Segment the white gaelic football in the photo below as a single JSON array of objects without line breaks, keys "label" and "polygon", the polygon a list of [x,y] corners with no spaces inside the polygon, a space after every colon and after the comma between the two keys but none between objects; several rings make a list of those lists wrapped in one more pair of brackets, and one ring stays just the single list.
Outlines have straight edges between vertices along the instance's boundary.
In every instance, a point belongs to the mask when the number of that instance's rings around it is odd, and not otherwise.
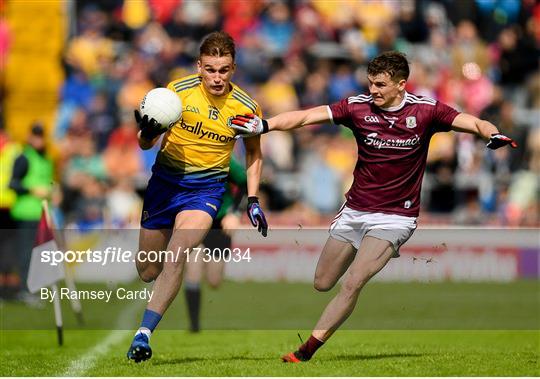
[{"label": "white gaelic football", "polygon": [[153,118],[160,124],[169,128],[173,126],[180,118],[182,113],[182,104],[178,95],[174,92],[166,88],[155,88],[148,92],[140,103],[140,110],[141,116],[148,115],[149,119]]}]

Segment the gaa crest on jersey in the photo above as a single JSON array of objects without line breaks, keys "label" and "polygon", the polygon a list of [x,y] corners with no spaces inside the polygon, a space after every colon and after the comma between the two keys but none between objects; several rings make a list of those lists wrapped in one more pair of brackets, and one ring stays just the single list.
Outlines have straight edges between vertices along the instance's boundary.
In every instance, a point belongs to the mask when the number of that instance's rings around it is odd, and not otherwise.
[{"label": "gaa crest on jersey", "polygon": [[416,127],[417,125],[416,117],[414,116],[408,116],[410,117],[406,117],[406,127],[411,129]]}]

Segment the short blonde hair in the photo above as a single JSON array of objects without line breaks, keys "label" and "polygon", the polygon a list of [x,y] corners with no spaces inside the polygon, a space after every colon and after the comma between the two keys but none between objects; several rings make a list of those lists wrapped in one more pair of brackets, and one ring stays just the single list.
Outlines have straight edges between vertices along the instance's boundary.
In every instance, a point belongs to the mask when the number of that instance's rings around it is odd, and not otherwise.
[{"label": "short blonde hair", "polygon": [[209,34],[204,38],[200,46],[199,53],[199,58],[204,55],[221,57],[222,56],[231,55],[232,58],[235,59],[235,44],[233,39],[228,33],[221,31],[217,31]]}]

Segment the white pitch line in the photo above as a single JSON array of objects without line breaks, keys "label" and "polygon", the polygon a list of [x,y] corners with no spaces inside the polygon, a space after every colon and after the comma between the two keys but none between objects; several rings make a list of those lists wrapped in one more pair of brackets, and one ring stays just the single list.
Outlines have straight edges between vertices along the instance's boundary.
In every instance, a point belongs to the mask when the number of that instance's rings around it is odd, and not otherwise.
[{"label": "white pitch line", "polygon": [[[106,354],[110,349],[110,348],[123,340],[131,332],[127,330],[113,330],[101,341],[79,358],[72,361],[69,367],[59,376],[70,377],[80,377],[82,376],[95,365],[95,361],[102,355]],[[126,324],[126,320],[129,320],[137,310],[141,304],[135,302],[123,310],[117,320],[117,327],[120,328]]]},{"label": "white pitch line", "polygon": [[111,347],[125,338],[128,332],[124,330],[114,330],[103,340],[79,358],[71,362],[71,363],[67,370],[59,376],[72,377],[80,377],[85,375],[83,374],[93,367],[97,358],[102,355],[108,352]]}]

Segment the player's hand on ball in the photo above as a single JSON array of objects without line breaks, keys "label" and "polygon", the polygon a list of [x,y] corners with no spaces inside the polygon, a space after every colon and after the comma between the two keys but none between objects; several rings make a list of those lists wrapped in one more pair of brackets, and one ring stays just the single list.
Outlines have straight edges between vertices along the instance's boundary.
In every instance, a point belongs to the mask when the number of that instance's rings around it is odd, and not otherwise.
[{"label": "player's hand on ball", "polygon": [[135,110],[134,113],[136,122],[141,130],[141,137],[145,139],[150,141],[168,130],[168,128],[163,126],[159,123],[153,118],[149,119],[148,115],[141,116],[140,110]]},{"label": "player's hand on ball", "polygon": [[268,122],[264,119],[259,118],[256,114],[248,114],[246,115],[238,115],[233,118],[231,122],[231,127],[239,132],[238,137],[250,137],[262,134],[268,132]]},{"label": "player's hand on ball", "polygon": [[265,216],[259,203],[258,198],[254,196],[250,196],[248,199],[247,213],[250,221],[254,227],[257,227],[258,231],[265,237],[267,236],[268,226]]},{"label": "player's hand on ball", "polygon": [[510,138],[500,133],[495,133],[493,134],[492,134],[490,139],[486,146],[487,147],[494,150],[504,146],[509,145],[513,148],[517,148],[517,143]]}]

